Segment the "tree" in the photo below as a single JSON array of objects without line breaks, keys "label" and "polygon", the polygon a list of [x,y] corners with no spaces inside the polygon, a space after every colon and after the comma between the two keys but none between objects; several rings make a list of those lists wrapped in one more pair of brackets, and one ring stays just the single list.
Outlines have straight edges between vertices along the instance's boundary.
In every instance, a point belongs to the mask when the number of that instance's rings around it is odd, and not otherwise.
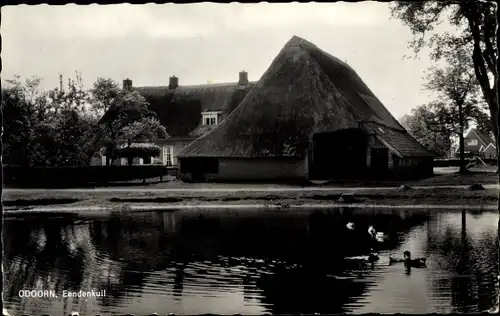
[{"label": "tree", "polygon": [[422,105],[412,110],[411,114],[406,115],[401,119],[401,123],[413,137],[429,150],[440,157],[445,157],[450,152],[451,146],[451,132],[448,130],[441,130],[432,128],[428,123],[435,120],[435,115],[432,111],[433,109],[428,105]]},{"label": "tree", "polygon": [[477,130],[483,134],[493,136],[493,139],[495,139],[494,132],[493,134],[493,129],[490,117],[491,116],[482,109],[478,108],[476,109],[478,110],[471,114],[474,117],[476,125]]},{"label": "tree", "polygon": [[95,139],[95,130],[99,119],[89,111],[89,93],[83,87],[83,82],[80,74],[76,72],[76,80],[68,79],[67,89],[64,88],[62,76],[60,78],[60,87],[49,91],[48,95],[51,107],[55,113],[53,123],[57,131],[57,142],[59,146],[58,160],[56,164],[59,166],[78,166],[89,165],[93,155],[99,149]]},{"label": "tree", "polygon": [[[104,153],[107,158],[107,165],[111,164],[119,155],[121,146],[125,144],[130,147],[133,141],[153,142],[158,138],[168,138],[165,128],[160,123],[155,114],[150,108],[149,104],[143,96],[136,91],[130,91],[126,89],[116,90],[117,85],[110,80],[99,79],[94,86],[94,89],[91,91],[93,100],[101,100],[99,106],[106,111],[100,120],[100,135],[104,149]],[[129,157],[129,164],[133,158]],[[142,154],[147,155],[147,150]]]},{"label": "tree", "polygon": [[2,108],[4,120],[3,147],[3,163],[10,164],[28,166],[46,165],[50,164],[51,155],[55,155],[55,150],[56,146],[53,141],[56,130],[52,123],[54,117],[51,113],[51,107],[48,101],[47,94],[39,91],[39,86],[42,79],[35,77],[29,78],[22,82],[20,76],[15,76],[13,79],[5,81],[7,87],[2,90]]},{"label": "tree", "polygon": [[[473,73],[480,87],[481,92],[489,110],[491,123],[494,134],[498,141],[498,102],[497,89],[498,69],[495,61],[497,56],[495,30],[497,26],[496,19],[496,5],[492,2],[466,1],[427,1],[401,2],[391,3],[391,15],[410,27],[414,37],[410,44],[415,53],[419,53],[424,47],[429,47],[431,51],[431,57],[435,62],[453,55],[459,49],[465,50],[472,60],[471,68],[467,70]],[[454,28],[454,32],[436,32],[436,27],[446,20]],[[426,37],[430,33],[431,37]]]},{"label": "tree", "polygon": [[[159,122],[146,101],[139,93],[120,89],[112,80],[99,78],[90,93],[83,88],[81,75],[76,72],[76,79],[69,78],[65,86],[61,75],[59,87],[43,93],[39,88],[41,80],[37,78],[31,78],[22,82],[18,76],[11,80],[6,80],[7,87],[2,90],[2,110],[4,115],[3,152],[3,163],[22,165],[27,167],[44,166],[84,166],[89,165],[94,154],[105,147],[113,158],[113,152],[122,144],[133,140],[152,141],[158,137],[168,137],[164,128]],[[105,120],[100,119],[103,113]]]},{"label": "tree", "polygon": [[429,104],[434,115],[428,119],[427,125],[435,131],[456,133],[459,137],[460,157],[460,172],[466,172],[464,149],[464,133],[471,122],[476,120],[477,113],[481,112],[481,102],[479,86],[474,75],[466,70],[470,69],[472,61],[464,48],[458,48],[454,55],[448,55],[446,58],[447,65],[443,67],[431,67],[428,76],[428,81],[425,88],[436,93],[437,99]]},{"label": "tree", "polygon": [[60,86],[47,92],[40,92],[39,87],[41,80],[37,78],[30,78],[22,82],[18,76],[11,80],[6,80],[7,88],[3,90],[2,108],[4,115],[4,162],[8,164],[15,164],[29,167],[40,166],[71,166],[88,165],[93,154],[97,148],[93,143],[94,128],[97,123],[97,119],[87,113],[86,108],[87,93],[83,88],[81,76],[77,72],[75,80],[69,78],[67,88],[63,84],[63,79],[60,75]]},{"label": "tree", "polygon": [[102,117],[107,111],[111,105],[115,102],[115,98],[117,97],[120,90],[118,83],[108,78],[99,78],[94,82],[93,87],[90,91],[90,101],[92,110],[97,116]]}]

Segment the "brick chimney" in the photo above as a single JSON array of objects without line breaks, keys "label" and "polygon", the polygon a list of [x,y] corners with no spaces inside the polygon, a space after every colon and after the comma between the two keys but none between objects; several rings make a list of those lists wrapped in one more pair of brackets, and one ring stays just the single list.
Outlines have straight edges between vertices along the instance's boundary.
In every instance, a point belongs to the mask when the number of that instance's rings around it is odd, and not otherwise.
[{"label": "brick chimney", "polygon": [[128,77],[127,79],[123,80],[123,89],[125,90],[129,90],[129,92],[132,88],[132,79],[131,81]]},{"label": "brick chimney", "polygon": [[176,76],[172,76],[171,78],[170,76],[169,83],[169,89],[176,89],[178,86],[178,78]]},{"label": "brick chimney", "polygon": [[239,74],[239,80],[238,85],[247,85],[249,83],[248,78],[248,73],[245,71],[241,71]]}]

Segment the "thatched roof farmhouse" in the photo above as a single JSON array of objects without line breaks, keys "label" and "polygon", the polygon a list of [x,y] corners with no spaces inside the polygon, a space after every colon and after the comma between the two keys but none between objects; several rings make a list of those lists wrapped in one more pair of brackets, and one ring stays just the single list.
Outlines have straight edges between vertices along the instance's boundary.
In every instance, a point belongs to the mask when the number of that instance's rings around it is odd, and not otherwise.
[{"label": "thatched roof farmhouse", "polygon": [[[432,154],[407,133],[350,66],[304,39],[294,36],[284,47],[258,82],[236,98],[234,90],[219,98],[212,98],[206,91],[207,101],[186,102],[185,107],[178,107],[177,111],[184,110],[186,119],[179,122],[164,121],[170,135],[191,130],[198,122],[187,115],[191,108],[198,109],[213,106],[226,109],[226,118],[219,125],[184,148],[179,155],[181,174],[186,178],[194,177],[207,180],[239,180],[308,179],[330,178],[379,173],[414,173],[427,174],[432,173]],[[163,102],[157,105],[152,102],[158,113],[166,113],[164,120],[168,120],[170,108],[166,108]],[[155,92],[164,97],[168,94],[168,88]],[[170,97],[174,105],[176,93]],[[148,93],[155,93],[152,88]]]},{"label": "thatched roof farmhouse", "polygon": [[[169,137],[164,139],[158,139],[155,143],[161,147],[160,161],[169,166],[177,166],[177,155],[183,148],[194,140],[210,131],[226,118],[236,107],[256,83],[248,80],[248,74],[242,70],[239,74],[239,80],[231,83],[223,83],[196,85],[179,85],[179,78],[173,76],[169,78],[169,84],[165,86],[144,86],[134,87],[131,79],[124,79],[123,84],[123,89],[139,92],[148,102],[162,124],[165,128]],[[142,163],[142,159],[136,159],[133,163]],[[125,163],[116,160],[115,164],[121,164]],[[106,113],[103,119],[111,114]]]},{"label": "thatched roof farmhouse", "polygon": [[240,77],[238,82],[197,85],[179,85],[179,80],[176,76],[170,77],[168,86],[134,87],[130,86],[130,89],[137,91],[146,98],[171,137],[196,137],[196,130],[200,128],[202,116],[202,113],[219,113],[221,121],[232,112],[248,92],[255,84],[254,82],[248,82],[247,72],[241,72]]}]

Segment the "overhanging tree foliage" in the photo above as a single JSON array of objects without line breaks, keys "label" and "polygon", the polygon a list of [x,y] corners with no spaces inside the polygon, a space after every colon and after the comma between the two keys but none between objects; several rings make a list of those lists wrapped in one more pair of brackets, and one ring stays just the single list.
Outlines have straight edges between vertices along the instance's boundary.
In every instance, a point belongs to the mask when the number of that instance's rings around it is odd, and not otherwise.
[{"label": "overhanging tree foliage", "polygon": [[[454,55],[458,49],[466,50],[472,61],[470,72],[474,74],[489,110],[493,130],[498,143],[498,114],[497,83],[498,75],[496,63],[497,52],[495,30],[497,26],[496,17],[496,5],[492,2],[468,1],[427,1],[401,2],[391,3],[392,16],[400,20],[410,28],[414,36],[409,46],[418,54],[424,47],[429,47],[431,51],[431,57],[435,62]],[[442,22],[447,22],[453,27],[453,31],[447,32],[441,32],[436,29]]]}]

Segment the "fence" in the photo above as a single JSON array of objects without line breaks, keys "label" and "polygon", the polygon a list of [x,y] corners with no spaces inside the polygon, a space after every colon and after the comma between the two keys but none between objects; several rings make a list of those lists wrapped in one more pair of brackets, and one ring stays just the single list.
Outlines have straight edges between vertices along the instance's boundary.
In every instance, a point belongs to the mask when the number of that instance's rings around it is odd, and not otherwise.
[{"label": "fence", "polygon": [[164,176],[176,174],[176,169],[167,167],[162,165],[133,165],[131,166],[100,166],[78,167],[35,167],[31,168],[15,166],[3,166],[3,179],[4,185],[10,186],[27,187],[69,187],[82,186],[96,184],[107,184],[115,182],[122,182],[142,179],[144,183],[146,179],[160,177],[161,182]]}]

